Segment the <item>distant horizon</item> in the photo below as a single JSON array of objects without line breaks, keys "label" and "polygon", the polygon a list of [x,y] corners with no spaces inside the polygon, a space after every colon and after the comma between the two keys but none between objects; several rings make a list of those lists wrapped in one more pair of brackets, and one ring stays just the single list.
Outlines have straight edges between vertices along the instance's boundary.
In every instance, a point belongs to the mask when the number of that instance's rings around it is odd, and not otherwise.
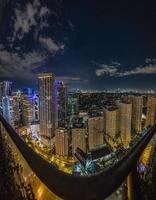
[{"label": "distant horizon", "polygon": [[[156,91],[156,88],[149,88],[137,87],[139,88],[135,87],[137,88],[133,87],[135,88],[129,87],[108,87],[98,88],[92,87],[92,88],[87,87],[87,88],[81,86],[80,88],[80,86],[74,87],[71,85],[69,77],[67,77],[68,79],[67,81],[65,80],[61,80],[65,78],[66,79],[66,77],[62,77],[54,76],[57,78],[54,80],[59,80],[64,82],[67,86],[67,87],[70,91],[73,90],[85,90],[83,91],[87,90],[100,91],[111,90],[115,91],[113,90],[127,90],[132,91],[136,90],[141,91],[147,91],[151,90]],[[33,82],[35,84],[32,84],[32,82],[27,81],[21,85],[20,86],[18,80],[16,81],[17,80],[8,79],[2,78],[4,79],[0,79],[0,82],[5,81],[11,81],[13,84],[13,90],[18,90],[26,88],[29,88],[37,90],[38,89],[37,74],[36,75]],[[47,73],[51,73],[53,72],[49,72]],[[45,72],[40,72],[43,73]],[[76,77],[75,78],[76,80]],[[71,79],[72,81],[72,78]]]}]

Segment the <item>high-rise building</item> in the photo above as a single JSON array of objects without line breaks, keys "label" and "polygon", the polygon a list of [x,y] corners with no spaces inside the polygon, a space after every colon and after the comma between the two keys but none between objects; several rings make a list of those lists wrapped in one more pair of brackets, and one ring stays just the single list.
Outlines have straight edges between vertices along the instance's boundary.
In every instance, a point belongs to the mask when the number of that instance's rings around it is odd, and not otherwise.
[{"label": "high-rise building", "polygon": [[33,123],[33,124],[39,121],[39,98],[35,91],[33,89],[29,88],[25,88],[22,90],[21,99],[21,105],[22,119],[23,125],[28,126]]},{"label": "high-rise building", "polygon": [[86,152],[86,136],[85,138],[86,134],[86,129],[85,127],[79,128],[75,128],[75,126],[72,130],[72,149],[73,157],[76,150],[78,147],[85,152]]},{"label": "high-rise building", "polygon": [[15,129],[19,124],[20,119],[19,104],[19,100],[17,96],[6,96],[2,98],[2,102],[3,114],[4,118],[8,121],[8,123],[14,127]]},{"label": "high-rise building", "polygon": [[39,104],[38,100],[38,96],[34,94],[33,95],[29,95],[23,94],[21,96],[21,105],[22,117],[22,121],[24,126],[30,126],[32,123],[40,121],[39,120],[39,113],[38,102]]},{"label": "high-rise building", "polygon": [[65,127],[67,116],[67,88],[64,82],[56,80],[55,81],[55,106],[56,122],[55,120],[56,126],[61,127]]},{"label": "high-rise building", "polygon": [[141,132],[142,128],[142,120],[143,104],[143,97],[141,96],[133,96],[132,99],[132,131],[136,133],[137,133]]},{"label": "high-rise building", "polygon": [[69,117],[71,115],[77,115],[79,112],[79,102],[78,97],[74,97],[73,95],[69,95],[68,98],[68,113]]},{"label": "high-rise building", "polygon": [[33,113],[32,108],[32,101],[31,96],[25,95],[27,94],[22,94],[21,96],[21,100],[22,110],[21,108],[22,112],[22,122],[24,126],[30,126],[30,125],[32,122],[32,111]]},{"label": "high-rise building", "polygon": [[115,107],[111,107],[113,106],[104,108],[104,135],[108,135],[107,134],[112,138],[115,139],[117,135],[119,130],[118,131],[119,122],[118,109]]},{"label": "high-rise building", "polygon": [[131,95],[124,95],[123,97],[122,95],[122,100],[123,102],[132,103],[132,100],[133,96]]},{"label": "high-rise building", "polygon": [[33,122],[39,122],[39,96],[36,94],[34,94],[33,97]]},{"label": "high-rise building", "polygon": [[12,94],[12,82],[10,81],[2,81],[4,82],[0,82],[0,112],[2,115],[2,109],[3,111],[2,106],[2,98],[6,96],[11,96]]},{"label": "high-rise building", "polygon": [[24,88],[22,91],[21,97],[22,111],[23,111],[22,114],[26,116],[23,116],[23,121],[25,125],[29,125],[30,123],[34,123],[39,121],[39,97],[36,91],[35,91],[31,88]]},{"label": "high-rise building", "polygon": [[89,147],[90,151],[92,149],[94,149],[100,145],[104,144],[103,143],[104,137],[103,139],[104,133],[104,120],[102,116],[99,116],[95,117],[90,117],[88,120],[88,135]]},{"label": "high-rise building", "polygon": [[4,82],[0,82],[0,96],[11,96],[12,94],[12,82],[10,81],[2,81]]},{"label": "high-rise building", "polygon": [[120,135],[124,146],[126,147],[129,143],[131,139],[131,126],[132,110],[132,105],[131,103],[123,102],[118,104],[119,112],[119,133]]},{"label": "high-rise building", "polygon": [[146,121],[146,126],[151,125],[151,126],[154,125],[156,117],[156,98],[152,96],[148,96],[147,101],[147,106]]},{"label": "high-rise building", "polygon": [[51,73],[43,73],[38,75],[39,85],[39,109],[40,127],[40,135],[42,139],[42,141],[46,143],[47,145],[51,146],[54,141],[53,141],[55,134],[55,108],[54,90],[54,75]]},{"label": "high-rise building", "polygon": [[[3,91],[3,82],[0,82],[0,107],[2,110],[2,103]],[[1,111],[1,110],[0,109],[0,111]]]},{"label": "high-rise building", "polygon": [[68,156],[68,134],[67,129],[63,128],[58,128],[57,130],[56,128],[55,137],[55,142],[56,154],[62,156]]}]

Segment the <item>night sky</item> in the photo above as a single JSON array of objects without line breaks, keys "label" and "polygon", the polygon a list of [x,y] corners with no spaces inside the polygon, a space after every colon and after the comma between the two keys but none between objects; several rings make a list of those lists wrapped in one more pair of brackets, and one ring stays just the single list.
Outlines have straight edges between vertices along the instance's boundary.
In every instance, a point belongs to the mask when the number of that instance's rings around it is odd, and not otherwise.
[{"label": "night sky", "polygon": [[96,0],[63,0],[0,0],[0,80],[13,80],[15,87],[36,86],[36,75],[40,72],[53,72],[57,78],[66,82],[70,88],[92,89],[127,88],[156,89],[156,3],[153,1],[127,1],[116,0],[112,1]]}]

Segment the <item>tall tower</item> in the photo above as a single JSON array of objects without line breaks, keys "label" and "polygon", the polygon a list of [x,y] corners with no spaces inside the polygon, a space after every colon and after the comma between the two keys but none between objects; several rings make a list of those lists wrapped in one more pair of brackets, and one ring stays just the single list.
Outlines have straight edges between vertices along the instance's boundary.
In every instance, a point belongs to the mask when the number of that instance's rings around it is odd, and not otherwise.
[{"label": "tall tower", "polygon": [[51,141],[54,139],[55,131],[55,114],[54,95],[54,75],[51,73],[43,73],[38,75],[39,85],[39,99],[40,101],[39,105],[40,131],[40,135],[42,139],[42,141],[46,143],[49,146],[51,146],[53,142]]},{"label": "tall tower", "polygon": [[67,107],[68,112],[67,110],[69,116],[72,115],[70,116],[77,115],[79,112],[79,102],[78,97],[74,97],[73,94],[70,94],[68,97],[68,107],[67,105],[68,109]]},{"label": "tall tower", "polygon": [[33,120],[33,115],[32,117],[33,112],[32,108],[33,102],[31,96],[24,94],[22,94],[21,97],[22,113],[22,121],[24,126],[30,126],[30,124],[31,124]]},{"label": "tall tower", "polygon": [[3,92],[3,84],[2,83],[4,82],[0,82],[0,114],[3,114],[2,102]]},{"label": "tall tower", "polygon": [[2,96],[11,96],[12,94],[12,82],[10,81],[5,81],[1,82],[1,90]]},{"label": "tall tower", "polygon": [[77,147],[78,147],[84,151],[85,153],[86,151],[86,141],[85,134],[86,136],[86,131],[85,127],[78,128],[74,127],[72,130],[72,150],[73,156],[75,152]]},{"label": "tall tower", "polygon": [[63,128],[58,128],[57,130],[56,128],[55,140],[56,154],[59,155],[64,156],[68,156],[68,136],[67,129]]},{"label": "tall tower", "polygon": [[103,117],[101,116],[97,116],[99,117],[90,117],[88,120],[88,129],[89,139],[88,137],[89,141],[89,149],[92,150],[90,149],[95,149],[98,145],[102,145],[103,143],[104,128],[104,124]]},{"label": "tall tower", "polygon": [[107,107],[109,108],[104,108],[104,134],[108,134],[110,136],[114,139],[115,139],[117,135],[119,130],[118,129],[118,109],[113,107]]},{"label": "tall tower", "polygon": [[6,96],[11,96],[12,94],[12,82],[10,81],[2,81],[4,82],[0,82],[0,112],[2,115],[2,98]]},{"label": "tall tower", "polygon": [[55,80],[55,106],[56,122],[56,126],[61,127],[65,127],[67,115],[67,88],[64,82],[57,80]]},{"label": "tall tower", "polygon": [[39,120],[39,99],[38,95],[34,92],[35,91],[29,88],[25,88],[22,92],[21,97],[21,103],[22,119],[23,125],[28,126],[32,125],[31,124],[31,123],[38,122]]},{"label": "tall tower", "polygon": [[13,126],[13,128],[15,128],[19,125],[20,119],[19,104],[19,100],[17,96],[6,96],[2,98],[2,102],[3,114],[4,118],[6,119],[9,124]]},{"label": "tall tower", "polygon": [[143,97],[141,96],[133,96],[132,101],[132,130],[136,133],[137,133],[141,132],[142,126],[142,120],[143,104]]},{"label": "tall tower", "polygon": [[123,143],[125,147],[128,145],[131,139],[131,126],[132,110],[132,104],[130,103],[120,103],[118,104],[119,112],[119,132]]},{"label": "tall tower", "polygon": [[154,125],[156,116],[156,98],[152,96],[148,96],[147,101],[147,107],[146,122],[146,126],[151,125],[151,126]]}]

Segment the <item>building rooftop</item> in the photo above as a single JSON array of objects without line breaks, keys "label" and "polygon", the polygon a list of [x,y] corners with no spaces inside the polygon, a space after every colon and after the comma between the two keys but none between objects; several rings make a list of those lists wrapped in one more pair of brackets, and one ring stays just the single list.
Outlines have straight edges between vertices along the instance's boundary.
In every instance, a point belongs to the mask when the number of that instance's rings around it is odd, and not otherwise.
[{"label": "building rooftop", "polygon": [[39,73],[38,75],[38,79],[39,78],[51,77],[55,75],[52,73]]},{"label": "building rooftop", "polygon": [[104,110],[105,109],[109,111],[113,111],[118,109],[116,105],[111,105],[113,106],[104,106]]}]

